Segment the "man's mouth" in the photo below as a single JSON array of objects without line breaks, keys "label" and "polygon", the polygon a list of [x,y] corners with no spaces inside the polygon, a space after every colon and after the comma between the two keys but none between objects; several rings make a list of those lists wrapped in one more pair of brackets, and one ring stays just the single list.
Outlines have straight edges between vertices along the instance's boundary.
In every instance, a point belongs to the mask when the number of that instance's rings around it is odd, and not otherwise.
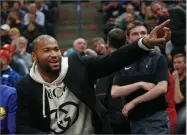
[{"label": "man's mouth", "polygon": [[50,65],[55,67],[60,65],[60,62],[58,61],[52,61],[48,63],[50,64]]}]

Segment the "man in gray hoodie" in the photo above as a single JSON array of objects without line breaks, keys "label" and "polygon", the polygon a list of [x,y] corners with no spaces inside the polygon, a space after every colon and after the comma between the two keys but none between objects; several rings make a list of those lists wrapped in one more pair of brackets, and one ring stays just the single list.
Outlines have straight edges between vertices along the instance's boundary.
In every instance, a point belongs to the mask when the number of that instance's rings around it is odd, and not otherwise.
[{"label": "man in gray hoodie", "polygon": [[170,22],[168,20],[154,29],[149,37],[144,37],[129,45],[127,45],[112,53],[104,56],[81,56],[75,52],[67,58],[62,57],[61,54],[58,43],[53,37],[46,35],[40,36],[33,41],[33,50],[32,55],[34,62],[29,74],[23,77],[18,83],[16,87],[18,95],[17,124],[17,133],[41,134],[39,133],[48,134],[50,133],[57,134],[108,134],[113,132],[108,122],[105,110],[96,99],[94,88],[94,81],[99,78],[109,75],[117,71],[130,64],[139,57],[143,56],[149,52],[153,46],[154,46],[167,41],[167,36],[163,38],[158,38],[158,31],[163,29],[164,26]]}]

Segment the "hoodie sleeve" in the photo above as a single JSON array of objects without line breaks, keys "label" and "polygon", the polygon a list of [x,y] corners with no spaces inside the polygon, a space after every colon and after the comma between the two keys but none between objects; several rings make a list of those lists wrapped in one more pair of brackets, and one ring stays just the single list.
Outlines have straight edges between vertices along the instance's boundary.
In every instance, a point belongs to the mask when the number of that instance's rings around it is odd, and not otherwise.
[{"label": "hoodie sleeve", "polygon": [[82,57],[83,62],[85,65],[90,76],[94,78],[92,79],[96,79],[105,76],[109,75],[131,64],[136,60],[148,52],[149,52],[147,48],[145,46],[143,47],[139,44],[139,40],[131,44],[125,45],[121,48],[114,52],[107,55],[92,57],[94,56],[90,56]]},{"label": "hoodie sleeve", "polygon": [[16,115],[16,123],[17,133],[30,134],[48,134],[43,132],[35,128],[31,125],[31,117],[29,112],[28,99],[29,96],[26,89],[23,89],[19,86],[24,85],[19,82],[16,86],[17,93],[18,97],[18,105]]}]

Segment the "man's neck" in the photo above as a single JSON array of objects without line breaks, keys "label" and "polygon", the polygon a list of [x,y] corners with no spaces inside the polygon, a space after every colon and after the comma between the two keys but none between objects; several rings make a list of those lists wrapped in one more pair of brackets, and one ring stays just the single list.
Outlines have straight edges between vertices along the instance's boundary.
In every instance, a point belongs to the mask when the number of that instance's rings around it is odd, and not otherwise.
[{"label": "man's neck", "polygon": [[53,74],[45,72],[41,70],[40,69],[41,68],[37,68],[39,69],[39,72],[45,82],[51,83],[58,78],[59,74]]}]

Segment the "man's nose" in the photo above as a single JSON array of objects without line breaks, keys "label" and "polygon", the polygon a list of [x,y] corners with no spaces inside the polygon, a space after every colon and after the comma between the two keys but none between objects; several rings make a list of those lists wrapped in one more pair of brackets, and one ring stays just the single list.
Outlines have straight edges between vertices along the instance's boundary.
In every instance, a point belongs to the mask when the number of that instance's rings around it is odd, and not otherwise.
[{"label": "man's nose", "polygon": [[56,57],[57,55],[57,54],[53,49],[50,54],[51,56]]},{"label": "man's nose", "polygon": [[143,36],[140,32],[138,35],[138,38],[144,37]]}]

